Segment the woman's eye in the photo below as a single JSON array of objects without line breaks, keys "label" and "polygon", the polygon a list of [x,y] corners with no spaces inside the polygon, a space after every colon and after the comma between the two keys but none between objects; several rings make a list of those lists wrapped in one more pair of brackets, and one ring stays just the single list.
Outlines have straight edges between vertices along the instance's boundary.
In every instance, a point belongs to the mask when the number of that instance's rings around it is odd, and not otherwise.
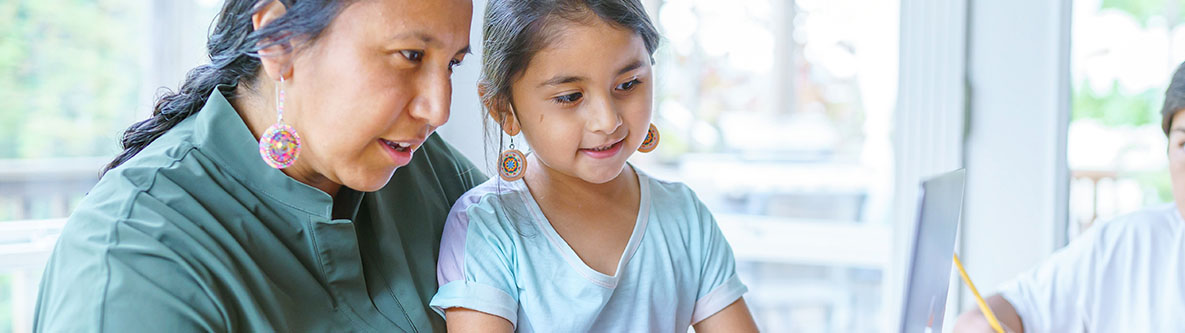
[{"label": "woman's eye", "polygon": [[569,104],[574,103],[578,101],[582,98],[582,93],[578,92],[564,95],[553,98],[554,101],[560,104]]},{"label": "woman's eye", "polygon": [[637,84],[641,83],[639,79],[634,79],[632,80],[618,85],[618,89],[626,91],[628,91],[634,88]]},{"label": "woman's eye", "polygon": [[414,62],[418,62],[422,59],[423,55],[423,52],[419,51],[411,50],[404,50],[399,52],[407,59]]},{"label": "woman's eye", "polygon": [[454,59],[450,61],[448,68],[449,72],[452,73],[455,67],[461,64],[461,60]]}]

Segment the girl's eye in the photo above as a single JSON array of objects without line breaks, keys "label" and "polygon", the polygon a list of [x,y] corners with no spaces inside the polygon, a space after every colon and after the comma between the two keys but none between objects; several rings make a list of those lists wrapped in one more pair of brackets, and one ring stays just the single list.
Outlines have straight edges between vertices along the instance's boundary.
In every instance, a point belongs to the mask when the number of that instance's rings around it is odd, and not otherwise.
[{"label": "girl's eye", "polygon": [[641,83],[641,81],[636,78],[632,80],[621,84],[616,87],[620,90],[627,91],[631,90],[637,85]]},{"label": "girl's eye", "polygon": [[568,94],[552,98],[557,104],[571,104],[576,102],[580,100],[583,95],[579,91],[574,93]]},{"label": "girl's eye", "polygon": [[423,55],[423,51],[409,50],[403,50],[399,52],[407,59],[414,62],[418,62],[422,59]]}]

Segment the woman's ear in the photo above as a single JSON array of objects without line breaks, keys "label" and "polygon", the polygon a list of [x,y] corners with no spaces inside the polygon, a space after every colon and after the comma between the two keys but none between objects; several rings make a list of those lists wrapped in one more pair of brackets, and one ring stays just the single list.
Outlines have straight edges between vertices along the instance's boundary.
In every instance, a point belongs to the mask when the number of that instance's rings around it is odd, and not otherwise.
[{"label": "woman's ear", "polygon": [[517,135],[520,131],[520,127],[512,105],[507,102],[501,102],[496,98],[487,99],[486,96],[489,91],[489,86],[483,83],[479,83],[478,88],[479,100],[481,100],[486,110],[494,121],[498,123],[505,133],[511,136]]},{"label": "woman's ear", "polygon": [[[282,77],[287,78],[291,78],[292,72],[292,46],[290,42],[286,41],[284,42],[269,46],[259,50],[258,52],[265,74],[274,81],[278,81]],[[251,16],[254,30],[257,31],[281,17],[286,13],[286,7],[280,0],[263,0],[267,3],[262,3],[263,8],[259,9]],[[271,43],[271,40],[262,40],[258,42],[257,47]]]}]

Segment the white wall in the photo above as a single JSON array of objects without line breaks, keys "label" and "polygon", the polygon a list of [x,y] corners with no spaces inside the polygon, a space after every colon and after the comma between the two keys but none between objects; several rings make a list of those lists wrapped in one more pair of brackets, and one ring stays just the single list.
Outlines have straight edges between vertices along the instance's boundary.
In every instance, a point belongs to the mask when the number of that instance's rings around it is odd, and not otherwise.
[{"label": "white wall", "polygon": [[[476,165],[478,165],[487,176],[494,176],[493,167],[498,154],[493,146],[487,147],[488,143],[482,126],[485,121],[476,88],[481,67],[482,41],[482,23],[486,0],[473,0],[474,12],[470,35],[470,45],[472,53],[466,57],[460,66],[456,68],[452,77],[453,92],[450,117],[448,122],[437,131],[445,140],[456,148]],[[516,138],[516,145],[520,144]],[[492,145],[497,145],[496,140]]]},{"label": "white wall", "polygon": [[[1066,132],[1069,116],[1069,0],[994,0],[970,2],[968,73],[970,110],[965,151],[968,179],[960,252],[970,276],[985,295],[993,293],[997,286],[1036,264],[1064,244],[1067,213],[1068,170],[1066,163]],[[964,290],[963,309],[973,308],[973,299]]]},{"label": "white wall", "polygon": [[[893,120],[894,178],[893,262],[886,274],[885,307],[889,323],[885,327],[898,327],[903,303],[902,294],[906,285],[905,276],[918,210],[917,198],[921,181],[937,174],[963,167],[964,133],[966,101],[965,97],[967,0],[902,0],[900,10],[900,29],[898,101]],[[948,296],[948,305],[956,302],[953,294]],[[950,312],[954,312],[949,306],[946,326],[950,326]],[[953,280],[951,286],[957,286]]]}]

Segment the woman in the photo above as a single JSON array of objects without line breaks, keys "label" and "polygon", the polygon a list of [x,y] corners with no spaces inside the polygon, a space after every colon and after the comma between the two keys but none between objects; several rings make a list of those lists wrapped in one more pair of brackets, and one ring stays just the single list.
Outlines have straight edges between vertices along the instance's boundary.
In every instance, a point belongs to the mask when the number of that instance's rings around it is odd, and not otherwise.
[{"label": "woman", "polygon": [[47,266],[35,316],[35,331],[441,331],[444,323],[426,307],[436,288],[434,274],[441,227],[450,206],[460,194],[486,178],[432,132],[447,120],[451,92],[450,73],[467,53],[472,2],[465,0],[429,1],[227,0],[207,45],[212,63],[193,70],[177,93],[159,99],[152,118],[129,127],[123,141],[125,149],[71,216]]}]

